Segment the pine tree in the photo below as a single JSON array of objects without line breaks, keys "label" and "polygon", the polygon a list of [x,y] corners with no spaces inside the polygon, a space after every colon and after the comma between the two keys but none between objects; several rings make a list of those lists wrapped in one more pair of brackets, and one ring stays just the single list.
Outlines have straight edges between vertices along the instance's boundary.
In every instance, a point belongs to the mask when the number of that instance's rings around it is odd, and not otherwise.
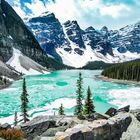
[{"label": "pine tree", "polygon": [[62,103],[61,106],[59,108],[59,115],[65,115],[64,112],[64,108]]},{"label": "pine tree", "polygon": [[140,80],[140,59],[136,60],[135,60],[128,62],[121,63],[119,64],[115,64],[110,67],[103,70],[102,75],[107,77],[110,78],[117,79],[130,80],[134,80],[139,82]]},{"label": "pine tree", "polygon": [[82,75],[83,74],[79,73],[79,79],[77,81],[77,88],[76,93],[77,97],[76,102],[75,112],[75,116],[76,114],[78,118],[81,118],[82,117],[83,107],[82,101],[83,97],[82,93],[83,95],[83,91],[82,87],[83,81]]},{"label": "pine tree", "polygon": [[6,78],[3,79],[5,86],[7,83],[7,82]]},{"label": "pine tree", "polygon": [[21,104],[22,102],[21,106],[21,110],[23,118],[24,123],[26,123],[28,120],[28,113],[27,115],[28,104],[29,100],[28,102],[28,94],[26,88],[26,82],[24,77],[23,82],[23,90],[21,96]]},{"label": "pine tree", "polygon": [[89,117],[94,115],[95,111],[94,108],[95,110],[94,104],[93,106],[92,94],[89,86],[88,85],[87,96],[87,97],[85,101],[84,109],[83,114],[84,116],[88,116]]},{"label": "pine tree", "polygon": [[17,112],[15,112],[14,121],[14,126],[17,126],[18,122],[17,121]]}]

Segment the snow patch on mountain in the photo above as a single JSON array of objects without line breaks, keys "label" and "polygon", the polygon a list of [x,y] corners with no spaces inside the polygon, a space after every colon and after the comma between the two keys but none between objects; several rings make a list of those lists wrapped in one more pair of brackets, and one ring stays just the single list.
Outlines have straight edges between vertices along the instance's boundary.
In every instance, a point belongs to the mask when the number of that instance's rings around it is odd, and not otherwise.
[{"label": "snow patch on mountain", "polygon": [[[66,38],[69,42],[70,44],[68,45],[72,48],[71,49],[70,51],[65,51],[66,46],[57,47],[56,49],[57,55],[58,53],[60,57],[61,57],[64,64],[77,68],[83,67],[85,65],[89,62],[96,61],[103,61],[107,63],[114,63],[120,60],[119,59],[118,57],[114,57],[107,53],[108,54],[104,55],[101,53],[99,53],[100,49],[104,49],[102,48],[100,48],[92,49],[90,45],[89,44],[90,40],[85,41],[84,44],[85,48],[79,48],[79,46],[74,42],[70,40],[67,32],[69,31],[67,30],[71,30],[71,26],[64,26],[64,23],[63,26],[63,30]],[[76,49],[77,49],[83,53],[81,54],[78,53],[74,50]],[[73,31],[71,35],[76,36],[76,33]]]},{"label": "snow patch on mountain", "polygon": [[[133,60],[138,59],[140,58],[140,53],[135,52],[133,53],[127,50],[125,53],[121,53],[116,49],[118,48],[114,48],[113,51],[115,57],[118,57],[118,62],[122,62],[129,61]],[[116,60],[116,62],[117,62],[117,61]]]},{"label": "snow patch on mountain", "polygon": [[105,56],[102,54],[97,52],[97,50],[92,50],[90,46],[88,45],[87,44],[85,49],[82,49],[83,53],[83,55],[80,55],[73,50],[70,52],[65,51],[62,46],[62,48],[56,48],[56,52],[60,55],[64,64],[77,68],[79,68],[85,66],[88,62],[97,61],[103,61],[107,63],[113,63],[114,61],[113,57],[112,56],[108,54]]},{"label": "snow patch on mountain", "polygon": [[9,65],[15,69],[17,71],[23,74],[29,75],[42,74],[46,74],[48,73],[47,69],[43,67],[31,59],[26,56],[25,56],[17,49],[13,48],[13,56],[8,60],[7,65]]}]

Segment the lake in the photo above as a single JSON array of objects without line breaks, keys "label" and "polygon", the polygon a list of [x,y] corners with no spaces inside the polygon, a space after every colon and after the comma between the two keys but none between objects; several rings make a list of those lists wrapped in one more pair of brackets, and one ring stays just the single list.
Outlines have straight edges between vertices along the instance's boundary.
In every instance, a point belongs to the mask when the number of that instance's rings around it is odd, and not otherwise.
[{"label": "lake", "polygon": [[[63,103],[65,110],[65,114],[71,115],[74,111],[74,107],[76,103],[76,92],[75,94],[76,88],[76,80],[77,82],[79,72],[81,72],[83,79],[84,98],[85,100],[87,87],[90,86],[94,99],[95,110],[100,113],[104,113],[108,109],[111,107],[119,108],[129,104],[131,105],[131,109],[140,108],[140,87],[135,85],[119,84],[111,82],[106,82],[95,78],[95,75],[98,75],[102,72],[99,70],[62,70],[60,71],[54,71],[49,74],[45,75],[39,75],[25,76],[26,79],[27,89],[29,96],[29,113],[30,117],[35,117],[39,115],[52,115],[57,114],[58,109],[61,103]],[[0,90],[0,123],[8,120],[12,121],[14,112],[20,112],[20,107],[21,103],[20,100],[20,96],[22,92],[22,80],[12,82],[14,83],[10,87],[6,89]]]}]

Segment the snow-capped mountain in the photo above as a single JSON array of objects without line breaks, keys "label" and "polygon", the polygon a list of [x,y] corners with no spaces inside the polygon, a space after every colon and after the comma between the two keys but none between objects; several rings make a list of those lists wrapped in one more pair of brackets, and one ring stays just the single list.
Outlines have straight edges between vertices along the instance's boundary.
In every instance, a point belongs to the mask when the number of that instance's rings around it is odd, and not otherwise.
[{"label": "snow-capped mountain", "polygon": [[[49,58],[46,53],[44,53],[39,44],[32,33],[27,27],[22,20],[8,3],[4,0],[0,0],[0,62],[6,65],[2,65],[2,68],[6,70],[5,67],[7,66],[6,63],[8,64],[8,69],[14,69],[19,72],[25,74],[31,74],[44,73],[48,72],[46,68],[56,68],[56,69],[62,66],[64,66],[57,62],[53,59]],[[0,72],[0,76],[4,74],[5,73],[1,74]]]},{"label": "snow-capped mountain", "polygon": [[75,21],[68,21],[62,24],[58,21],[60,20],[56,18],[54,14],[49,12],[46,12],[41,15],[40,16],[29,19],[27,23],[28,28],[32,31],[36,38],[39,42],[43,50],[50,56],[56,59],[57,60],[62,61],[64,64],[75,67],[81,67],[87,64],[88,62],[93,61],[103,61],[109,63],[114,63],[126,61],[134,59],[140,58],[140,44],[139,40],[140,36],[140,27],[139,23],[138,23],[134,25],[127,26],[119,30],[111,31],[106,27],[105,26],[100,30],[96,30],[91,26],[84,30],[81,29],[79,24]]},{"label": "snow-capped mountain", "polygon": [[[47,62],[48,57],[42,53],[42,50],[39,45],[37,41],[34,37],[33,35],[28,29],[22,20],[16,13],[12,8],[5,0],[1,0],[0,3],[0,44],[0,60],[4,62],[5,63],[10,60],[11,60],[12,63],[15,53],[14,49],[18,50],[24,54],[29,61],[31,58],[33,63],[35,61],[40,64],[47,67],[47,63],[43,61],[46,60]],[[26,67],[28,61],[21,63]],[[15,65],[18,65],[18,63],[14,61]],[[27,74],[26,72],[20,71],[21,72],[25,74]],[[23,59],[24,62],[27,59]],[[17,70],[18,72],[18,69],[14,69]],[[9,63],[8,63],[9,65],[11,64]],[[32,74],[31,72],[30,74]]]},{"label": "snow-capped mountain", "polygon": [[136,22],[138,23],[131,25],[127,25],[127,26],[122,28],[119,30],[111,31],[110,34],[109,38],[110,42],[118,48],[117,50],[121,53],[126,53],[128,51],[134,53],[140,53],[140,22]]}]

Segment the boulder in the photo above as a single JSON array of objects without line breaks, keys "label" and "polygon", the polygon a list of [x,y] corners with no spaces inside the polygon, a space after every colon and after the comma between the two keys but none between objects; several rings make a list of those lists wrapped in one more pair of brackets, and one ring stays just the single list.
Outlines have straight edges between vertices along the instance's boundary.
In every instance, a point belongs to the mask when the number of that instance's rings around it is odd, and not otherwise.
[{"label": "boulder", "polygon": [[119,113],[113,117],[108,120],[108,122],[111,128],[110,130],[111,132],[111,134],[110,134],[113,139],[115,138],[115,140],[120,140],[121,137],[123,132],[125,132],[130,124],[132,120],[131,116],[129,115],[131,114],[121,112]]},{"label": "boulder", "polygon": [[130,105],[126,106],[122,108],[118,109],[118,112],[129,112],[130,110]]},{"label": "boulder", "polygon": [[137,113],[135,117],[136,117],[139,122],[140,122],[140,112],[138,113]]},{"label": "boulder", "polygon": [[51,118],[47,116],[40,116],[38,117],[37,117],[30,121],[26,123],[21,125],[21,129],[24,133],[26,138],[30,140],[32,140],[35,136],[40,135],[46,131],[47,129],[55,127],[56,121],[52,116]]},{"label": "boulder", "polygon": [[65,126],[69,125],[69,128],[73,127],[79,123],[80,121],[80,120],[76,118],[78,117],[72,116],[62,116],[58,119],[57,120],[56,125],[57,127],[61,126]]},{"label": "boulder", "polygon": [[104,114],[111,116],[112,117],[117,113],[117,109],[111,107],[108,111],[107,109],[107,112]]},{"label": "boulder", "polygon": [[55,140],[55,138],[53,137],[41,137],[41,139],[39,140]]},{"label": "boulder", "polygon": [[109,119],[109,116],[105,114],[104,115],[96,112],[95,114],[94,112],[94,120],[103,119]]},{"label": "boulder", "polygon": [[54,128],[50,128],[40,136],[44,136],[47,137],[45,136],[50,137],[56,136],[54,135],[58,132],[63,132],[70,127],[68,126],[70,125],[65,125],[67,126],[62,126]]},{"label": "boulder", "polygon": [[122,133],[127,130],[128,127],[131,122],[131,118],[130,114],[121,112],[119,113],[113,117],[112,117],[107,120],[104,119],[100,120],[96,120],[92,122],[86,122],[86,124],[79,124],[75,126],[72,128],[68,129],[64,132],[59,135],[57,133],[57,137],[56,140],[120,140]]},{"label": "boulder", "polygon": [[11,125],[7,123],[0,125],[0,130],[4,129],[8,129],[11,128]]},{"label": "boulder", "polygon": [[105,114],[110,116],[111,117],[115,116],[118,112],[129,112],[130,108],[130,105],[129,105],[127,106],[126,106],[117,110],[117,109],[111,107],[111,108],[107,110]]},{"label": "boulder", "polygon": [[137,110],[131,110],[131,112],[136,118],[140,123],[140,109],[135,109]]},{"label": "boulder", "polygon": [[55,140],[55,137],[46,137],[38,136],[33,139],[34,140]]}]

